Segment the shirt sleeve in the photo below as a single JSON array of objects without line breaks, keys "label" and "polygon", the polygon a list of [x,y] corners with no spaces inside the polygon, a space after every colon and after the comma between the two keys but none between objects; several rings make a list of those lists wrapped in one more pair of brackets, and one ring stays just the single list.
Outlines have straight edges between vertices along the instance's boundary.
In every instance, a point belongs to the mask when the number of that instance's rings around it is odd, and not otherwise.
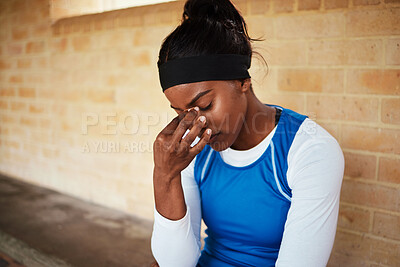
[{"label": "shirt sleeve", "polygon": [[194,178],[194,163],[196,158],[194,158],[187,168],[181,172],[181,182],[184,194],[185,201],[187,209],[185,216],[178,220],[171,220],[163,217],[154,206],[154,222],[151,240],[151,247],[153,255],[160,267],[185,267],[196,266],[199,256],[200,258],[201,243],[200,239],[201,213],[199,190]]},{"label": "shirt sleeve", "polygon": [[[339,207],[339,201],[344,169],[344,159],[342,151],[335,138],[313,121],[307,119],[295,138],[289,152],[287,178],[289,186],[292,190],[292,197],[279,254],[275,267],[323,267],[327,265],[333,245],[336,231]],[[309,127],[313,122],[312,133],[307,132],[305,127]]]}]

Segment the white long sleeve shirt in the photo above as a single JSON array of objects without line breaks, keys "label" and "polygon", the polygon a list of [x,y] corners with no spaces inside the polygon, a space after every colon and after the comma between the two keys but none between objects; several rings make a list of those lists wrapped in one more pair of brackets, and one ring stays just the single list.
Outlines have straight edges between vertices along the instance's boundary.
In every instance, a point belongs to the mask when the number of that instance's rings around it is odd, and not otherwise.
[{"label": "white long sleeve shirt", "polygon": [[[326,266],[331,252],[335,236],[338,216],[340,192],[344,169],[344,159],[342,151],[336,139],[313,120],[306,118],[301,125],[294,139],[288,154],[287,182],[292,191],[292,197],[277,261],[275,267],[319,267]],[[160,267],[185,267],[196,266],[201,250],[200,234],[201,218],[201,208],[199,190],[194,177],[194,165],[196,157],[188,167],[181,172],[181,179],[187,211],[184,217],[175,221],[165,218],[154,208],[155,217],[151,244],[152,252]],[[230,165],[240,167],[248,165],[257,160],[268,147],[277,127],[275,127],[259,144],[248,150],[236,150],[229,148],[223,151],[219,152],[223,160]]]}]

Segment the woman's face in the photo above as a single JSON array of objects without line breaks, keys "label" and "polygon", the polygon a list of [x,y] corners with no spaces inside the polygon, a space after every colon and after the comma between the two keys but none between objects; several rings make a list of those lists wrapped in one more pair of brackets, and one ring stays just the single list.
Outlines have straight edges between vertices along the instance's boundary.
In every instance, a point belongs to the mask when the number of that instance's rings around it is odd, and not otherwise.
[{"label": "woman's face", "polygon": [[[233,144],[242,128],[246,113],[247,105],[246,91],[248,90],[248,86],[243,86],[241,81],[234,81],[207,81],[177,85],[169,88],[164,92],[172,107],[178,114],[189,108],[197,106],[200,108],[199,115],[206,116],[206,126],[199,135],[200,137],[207,128],[212,129],[212,135],[209,144],[214,150],[219,151],[225,150]],[[249,85],[246,81],[245,85]]]}]

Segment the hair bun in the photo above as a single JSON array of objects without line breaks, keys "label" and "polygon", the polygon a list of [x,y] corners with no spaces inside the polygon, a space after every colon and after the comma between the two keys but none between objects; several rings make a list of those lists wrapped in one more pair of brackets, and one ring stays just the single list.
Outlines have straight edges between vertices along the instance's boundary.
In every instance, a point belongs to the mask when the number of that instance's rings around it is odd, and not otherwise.
[{"label": "hair bun", "polygon": [[188,0],[185,4],[184,8],[183,17],[184,20],[204,20],[208,22],[213,23],[220,22],[226,24],[226,23],[235,25],[236,24],[241,24],[241,17],[240,15],[230,0]]}]

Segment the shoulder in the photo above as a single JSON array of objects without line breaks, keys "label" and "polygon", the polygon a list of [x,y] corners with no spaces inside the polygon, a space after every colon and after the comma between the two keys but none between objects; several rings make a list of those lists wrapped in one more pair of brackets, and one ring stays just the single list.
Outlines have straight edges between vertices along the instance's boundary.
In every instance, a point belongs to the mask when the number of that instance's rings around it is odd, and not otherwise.
[{"label": "shoulder", "polygon": [[[314,179],[320,184],[322,174],[328,180],[330,176],[333,179],[337,179],[343,171],[344,167],[344,157],[340,146],[336,139],[321,126],[313,120],[306,118],[299,127],[289,151],[287,161],[288,159],[288,170],[287,174],[288,178],[288,185],[292,188],[298,183],[305,179],[304,174],[310,179]],[[337,175],[325,175],[330,171],[336,171]],[[301,176],[303,180],[295,179]]]},{"label": "shoulder", "polygon": [[339,144],[335,138],[327,131],[324,128],[314,121],[312,119],[306,118],[301,124],[298,130],[295,135],[292,145],[289,152],[288,159],[289,161],[300,154],[300,153],[305,151],[316,150],[320,152],[324,152],[324,154],[334,152],[342,152]]}]

